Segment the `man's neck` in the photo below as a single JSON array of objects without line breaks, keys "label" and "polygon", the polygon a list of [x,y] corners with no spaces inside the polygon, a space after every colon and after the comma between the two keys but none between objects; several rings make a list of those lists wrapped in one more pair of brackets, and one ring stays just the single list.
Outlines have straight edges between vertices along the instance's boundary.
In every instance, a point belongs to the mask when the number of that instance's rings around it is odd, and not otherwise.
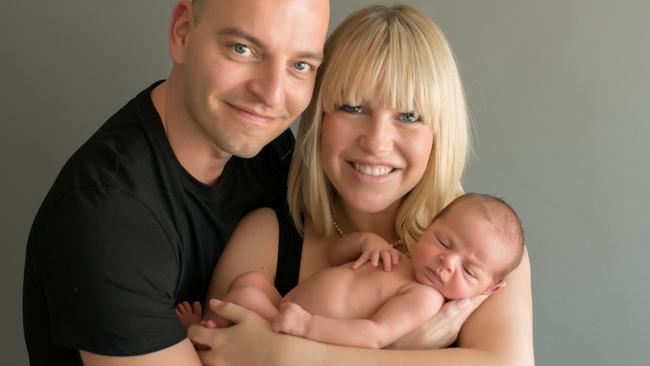
[{"label": "man's neck", "polygon": [[231,155],[217,148],[214,144],[191,118],[184,108],[181,90],[174,83],[173,74],[170,79],[157,86],[151,93],[152,101],[161,119],[169,143],[177,159],[186,171],[196,179],[206,185],[215,185],[218,181],[225,166]]}]

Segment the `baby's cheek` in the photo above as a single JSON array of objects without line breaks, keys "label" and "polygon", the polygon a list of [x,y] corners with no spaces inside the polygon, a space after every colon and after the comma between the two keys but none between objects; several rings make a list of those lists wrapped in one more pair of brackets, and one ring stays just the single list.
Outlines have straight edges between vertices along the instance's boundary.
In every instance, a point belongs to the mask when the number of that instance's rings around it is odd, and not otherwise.
[{"label": "baby's cheek", "polygon": [[464,281],[457,279],[451,283],[449,287],[449,294],[448,298],[459,299],[470,297],[473,295],[471,287]]}]

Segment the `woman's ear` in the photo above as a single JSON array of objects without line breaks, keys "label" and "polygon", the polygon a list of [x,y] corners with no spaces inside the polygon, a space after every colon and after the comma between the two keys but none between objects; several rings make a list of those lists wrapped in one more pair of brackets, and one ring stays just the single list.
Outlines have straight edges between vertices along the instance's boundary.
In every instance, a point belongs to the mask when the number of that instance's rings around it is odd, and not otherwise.
[{"label": "woman's ear", "polygon": [[173,10],[168,39],[170,56],[175,64],[183,64],[185,61],[189,37],[193,27],[193,11],[192,4],[186,0],[182,0],[177,3]]},{"label": "woman's ear", "polygon": [[491,295],[499,291],[507,285],[507,283],[503,280],[491,286],[488,289],[483,292],[483,294],[487,295]]}]

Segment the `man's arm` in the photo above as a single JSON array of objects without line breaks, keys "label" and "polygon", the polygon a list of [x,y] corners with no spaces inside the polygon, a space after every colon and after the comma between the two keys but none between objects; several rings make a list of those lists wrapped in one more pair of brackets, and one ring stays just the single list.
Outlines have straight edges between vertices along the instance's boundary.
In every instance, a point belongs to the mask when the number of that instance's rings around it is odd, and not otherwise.
[{"label": "man's arm", "polygon": [[150,210],[141,201],[117,191],[101,192],[88,188],[60,200],[54,212],[66,212],[66,214],[51,215],[40,235],[47,239],[43,259],[37,263],[44,296],[47,301],[50,323],[44,325],[54,344],[71,349],[84,350],[103,355],[120,355],[126,361],[133,355],[144,355],[179,344],[185,339],[185,334],[174,312],[175,301],[174,296],[179,270],[173,243]]},{"label": "man's arm", "polygon": [[194,366],[192,365],[200,366],[201,362],[191,342],[187,338],[182,341],[174,345],[159,351],[142,355],[122,357],[99,355],[81,350],[80,353],[84,366],[145,366],[149,365],[166,366]]},{"label": "man's arm", "polygon": [[316,341],[339,345],[370,348],[383,348],[416,328],[430,318],[438,311],[443,302],[442,296],[430,288],[414,284],[402,293],[393,297],[381,306],[379,310],[369,319],[348,319],[334,318],[310,314],[294,303],[283,304],[278,317],[272,324],[273,330],[307,338]]}]

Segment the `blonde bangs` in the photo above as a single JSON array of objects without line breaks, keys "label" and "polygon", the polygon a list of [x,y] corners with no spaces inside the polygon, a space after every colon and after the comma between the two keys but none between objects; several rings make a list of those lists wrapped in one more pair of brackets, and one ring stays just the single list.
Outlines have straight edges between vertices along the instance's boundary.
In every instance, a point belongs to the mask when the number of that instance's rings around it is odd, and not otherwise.
[{"label": "blonde bangs", "polygon": [[[331,36],[325,49],[328,58],[321,77],[320,94],[323,112],[328,113],[334,111],[342,104],[361,105],[371,100],[389,108],[405,112],[414,112],[420,115],[425,122],[437,125],[447,101],[444,97],[455,97],[454,92],[446,88],[450,86],[446,79],[451,68],[455,69],[453,58],[444,39],[437,28],[431,29],[432,23],[425,17],[418,20],[418,14],[409,14],[409,19],[404,19],[404,13],[408,13],[408,9],[397,9],[394,13],[382,14],[375,11],[369,14],[360,14],[356,23],[345,23]],[[422,26],[419,22],[425,22],[427,26]]]}]

